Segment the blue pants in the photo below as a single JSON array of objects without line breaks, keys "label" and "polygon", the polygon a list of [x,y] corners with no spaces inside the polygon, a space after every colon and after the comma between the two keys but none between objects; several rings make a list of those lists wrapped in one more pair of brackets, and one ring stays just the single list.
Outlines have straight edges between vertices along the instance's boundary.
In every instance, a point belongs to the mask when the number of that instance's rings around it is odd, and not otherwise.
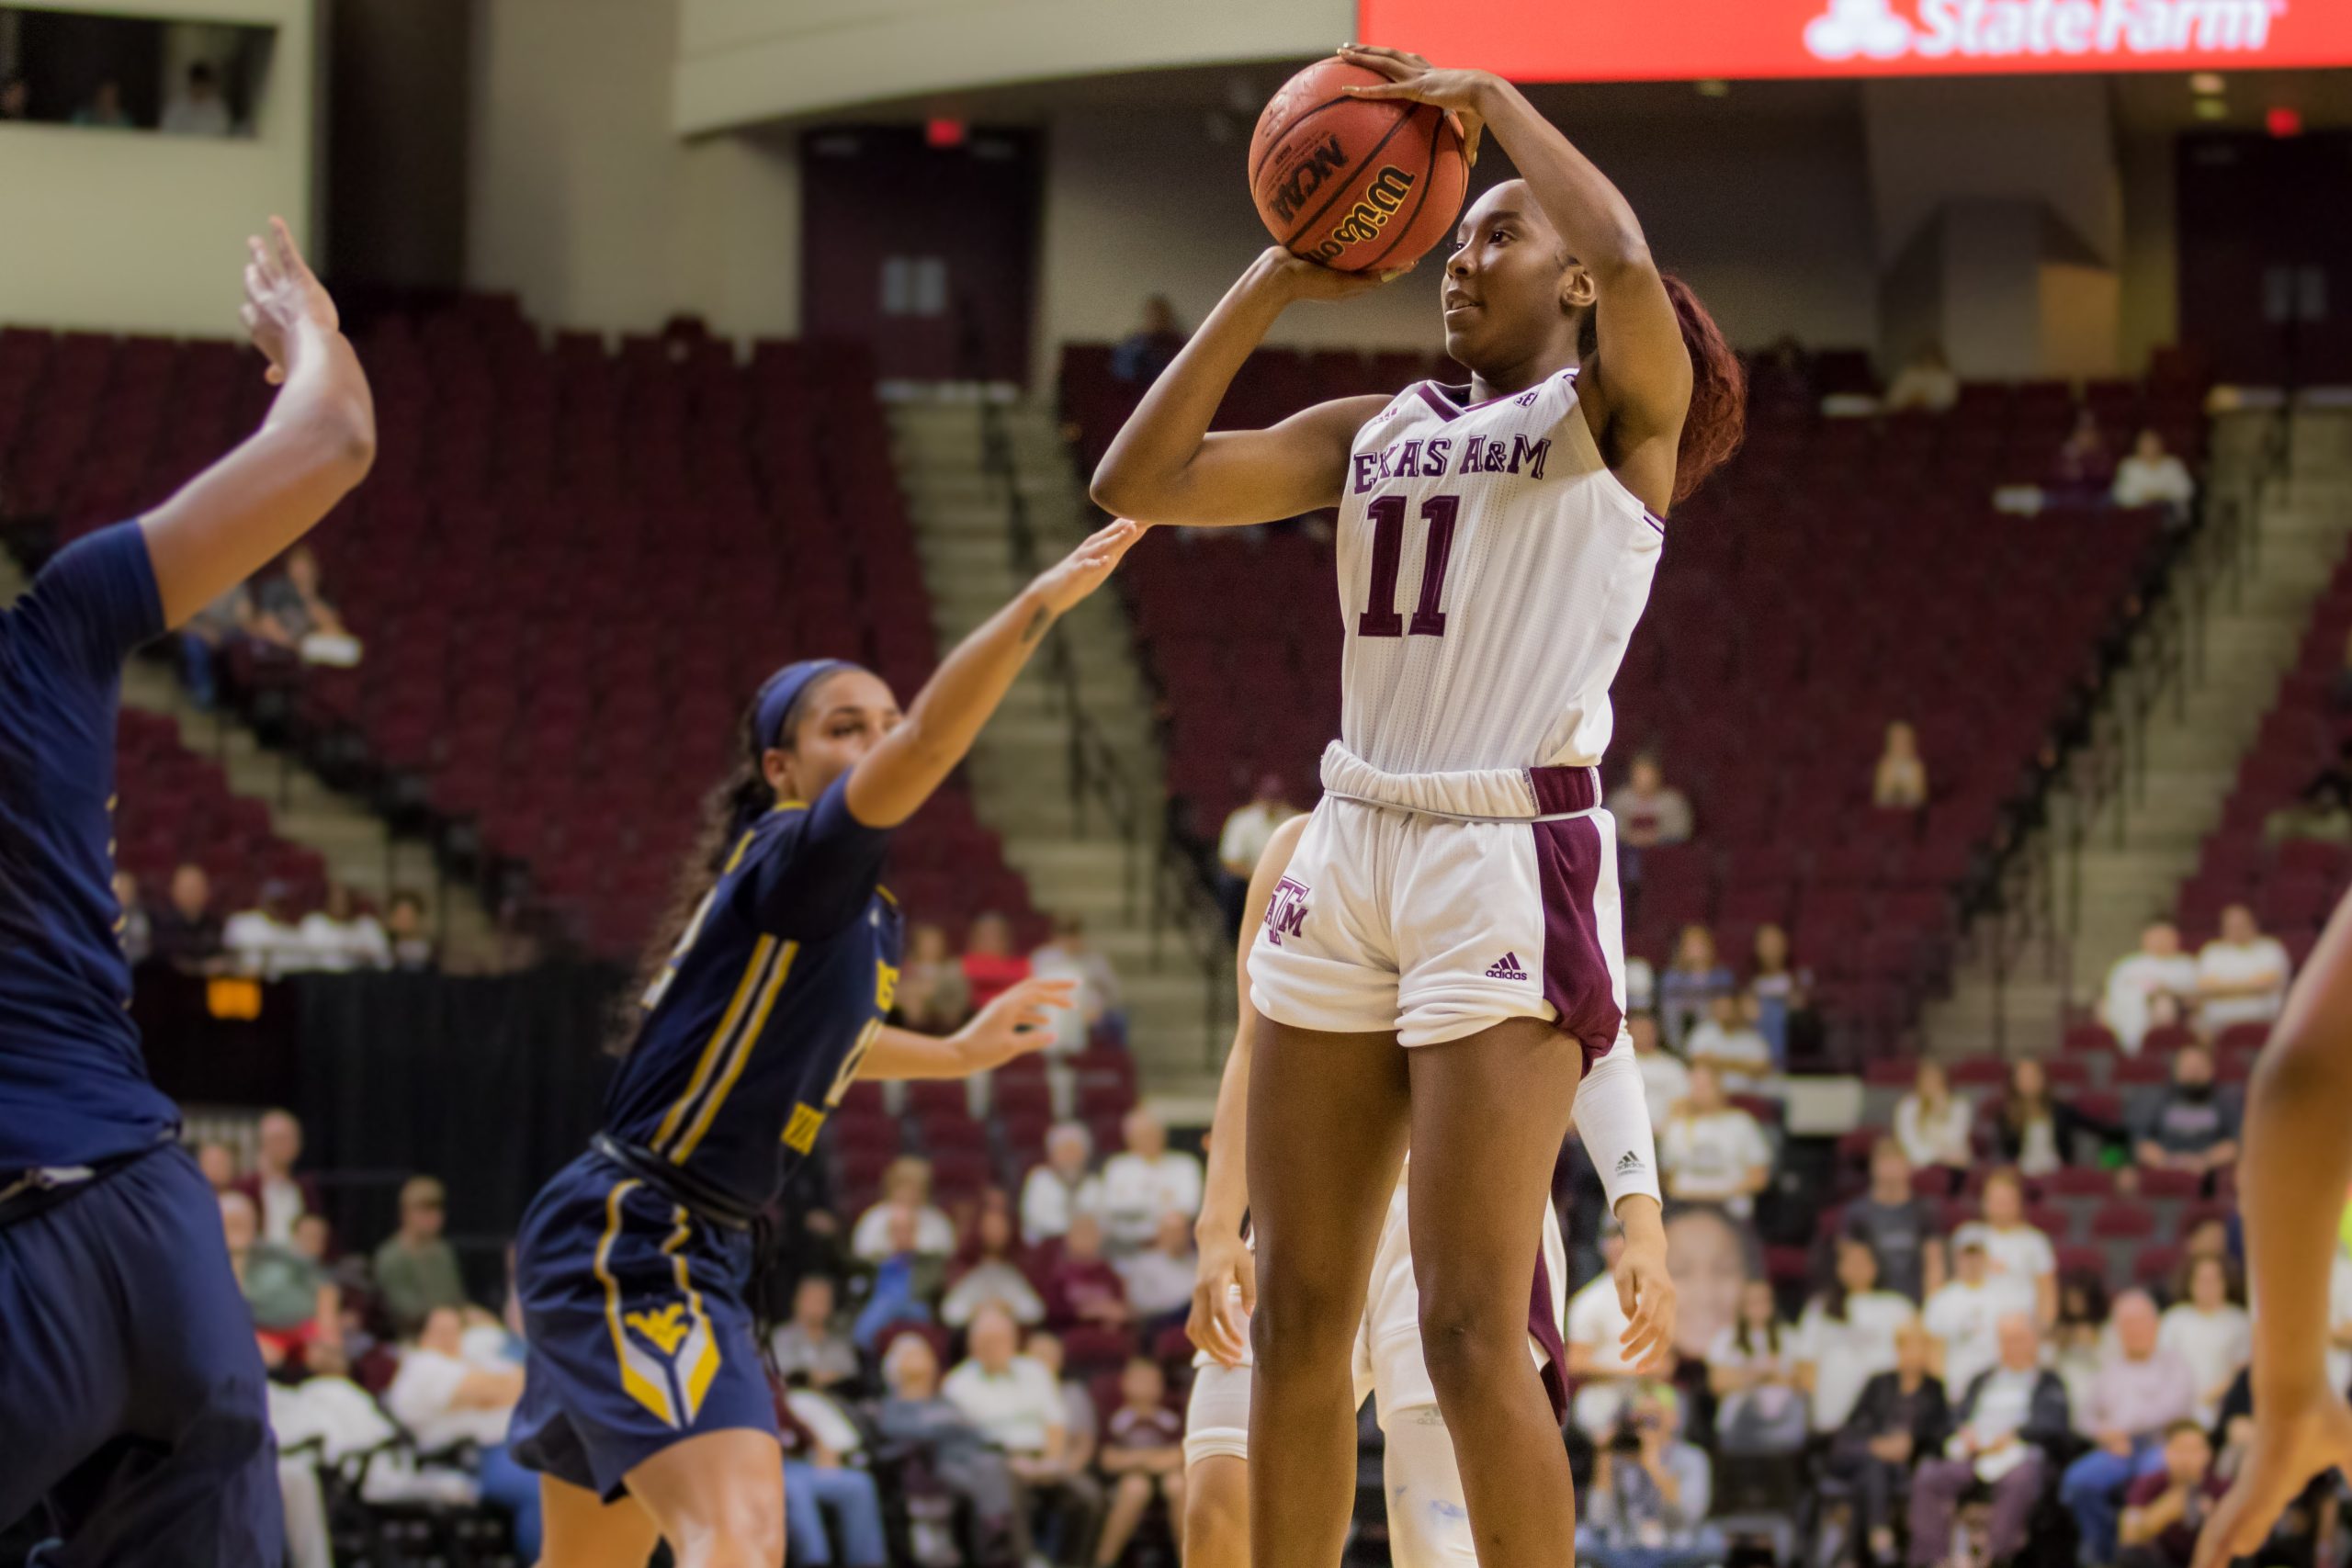
[{"label": "blue pants", "polygon": [[481,1450],[479,1477],[482,1498],[510,1512],[518,1557],[526,1563],[536,1562],[539,1556],[543,1533],[541,1491],[537,1475],[516,1461],[503,1443]]},{"label": "blue pants", "polygon": [[876,1487],[867,1472],[846,1468],[825,1469],[788,1459],[784,1463],[788,1562],[816,1568],[831,1568],[836,1561],[825,1526],[824,1509],[831,1508],[839,1529],[845,1568],[884,1568],[888,1562]]},{"label": "blue pants", "polygon": [[217,1201],[191,1157],[176,1146],[159,1148],[59,1203],[0,1228],[0,1520],[16,1520],[43,1500],[63,1544],[43,1554],[56,1567],[275,1568],[284,1561],[285,1533],[262,1365],[250,1314],[228,1262]]},{"label": "blue pants", "polygon": [[2069,1464],[2061,1481],[2060,1500],[2076,1520],[2080,1542],[2079,1561],[2086,1564],[2111,1563],[2117,1555],[2121,1495],[2132,1480],[2164,1469],[2163,1445],[2150,1438],[2136,1442],[2132,1456],[2126,1458],[2099,1448]]}]

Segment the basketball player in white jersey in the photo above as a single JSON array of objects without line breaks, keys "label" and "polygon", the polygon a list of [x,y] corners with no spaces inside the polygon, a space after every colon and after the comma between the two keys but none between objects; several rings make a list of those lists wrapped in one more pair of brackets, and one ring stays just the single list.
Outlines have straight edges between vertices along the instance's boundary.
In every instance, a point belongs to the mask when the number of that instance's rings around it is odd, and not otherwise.
[{"label": "basketball player in white jersey", "polygon": [[[1253,1377],[1248,1341],[1253,1265],[1242,1235],[1246,1194],[1247,1100],[1256,1014],[1247,999],[1249,937],[1240,945],[1241,1019],[1221,1080],[1198,1232],[1201,1262],[1188,1328],[1200,1352],[1186,1416],[1184,1568],[1251,1568],[1248,1530],[1248,1427]],[[1384,1473],[1391,1561],[1399,1568],[1466,1568],[1476,1561],[1454,1452],[1420,1349],[1418,1294],[1409,1250],[1407,1190],[1399,1181],[1387,1207],[1354,1355],[1353,1378],[1357,1404],[1370,1393],[1385,1438]],[[1576,1124],[1603,1180],[1611,1208],[1635,1231],[1657,1232],[1659,1205],[1654,1141],[1640,1073],[1627,1041],[1597,1064],[1577,1096]],[[1558,1415],[1566,1416],[1566,1248],[1555,1212],[1547,1201],[1543,1215],[1539,1273],[1530,1303],[1527,1337]],[[1621,1348],[1633,1363],[1666,1362],[1673,1342],[1675,1301],[1670,1285],[1648,1289],[1634,1305],[1634,1280],[1621,1264],[1619,1286],[1632,1317]],[[1277,828],[1254,872],[1246,909],[1262,920],[1309,819],[1299,816]]]},{"label": "basketball player in white jersey", "polygon": [[[1495,135],[1521,173],[1472,206],[1445,269],[1445,342],[1471,382],[1325,403],[1261,432],[1207,432],[1233,377],[1287,306],[1377,288],[1272,250],[1249,269],[1148,393],[1095,475],[1096,500],[1156,524],[1256,524],[1337,505],[1344,658],[1341,738],[1325,756],[1325,791],[1250,957],[1253,1005],[1264,1018],[1251,1069],[1248,1180],[1258,1253],[1250,1508],[1253,1559],[1283,1568],[1326,1568],[1341,1555],[1352,1492],[1351,1354],[1387,1205],[1409,1135],[1409,1225],[1427,1369],[1452,1436],[1483,1568],[1557,1568],[1574,1538],[1573,1486],[1558,1428],[1524,1343],[1542,1211],[1582,1073],[1619,1039],[1624,995],[1613,825],[1600,807],[1598,766],[1612,728],[1608,689],[1645,602],[1670,508],[1737,444],[1744,394],[1736,362],[1690,291],[1662,277],[1623,195],[1510,85],[1483,72],[1435,70],[1417,56],[1350,47],[1342,55],[1389,78],[1359,93],[1431,103]],[[1637,1288],[1663,1275],[1663,1243],[1637,1238]]]}]

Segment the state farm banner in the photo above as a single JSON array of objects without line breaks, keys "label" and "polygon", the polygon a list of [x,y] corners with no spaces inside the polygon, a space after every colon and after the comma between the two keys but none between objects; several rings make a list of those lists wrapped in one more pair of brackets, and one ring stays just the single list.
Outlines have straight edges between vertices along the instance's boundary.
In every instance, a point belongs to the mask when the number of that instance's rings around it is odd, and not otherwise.
[{"label": "state farm banner", "polygon": [[2322,67],[2352,64],[2352,0],[1360,0],[1360,34],[1368,42],[1417,50],[1445,64],[1478,65],[1522,81],[1598,81]]}]

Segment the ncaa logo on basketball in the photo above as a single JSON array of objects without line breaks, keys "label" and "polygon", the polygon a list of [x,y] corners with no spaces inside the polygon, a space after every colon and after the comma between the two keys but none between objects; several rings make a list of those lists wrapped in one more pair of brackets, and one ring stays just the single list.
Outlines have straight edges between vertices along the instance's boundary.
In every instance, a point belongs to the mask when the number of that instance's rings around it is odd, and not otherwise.
[{"label": "ncaa logo on basketball", "polygon": [[1270,900],[1264,920],[1267,940],[1270,945],[1282,946],[1286,937],[1303,936],[1303,925],[1308,911],[1309,890],[1306,886],[1286,876],[1280,880]]},{"label": "ncaa logo on basketball", "polygon": [[1347,159],[1340,137],[1333,135],[1306,148],[1302,157],[1286,171],[1269,204],[1274,212],[1284,223],[1294,220],[1307,202],[1328,180],[1343,170]]},{"label": "ncaa logo on basketball", "polygon": [[2258,53],[2268,48],[2272,22],[2288,14],[2290,0],[1910,0],[1916,15],[1906,17],[1897,0],[1827,0],[1826,9],[1807,24],[1803,37],[1807,52],[1821,60],[1927,58],[2172,54],[2194,51]]}]

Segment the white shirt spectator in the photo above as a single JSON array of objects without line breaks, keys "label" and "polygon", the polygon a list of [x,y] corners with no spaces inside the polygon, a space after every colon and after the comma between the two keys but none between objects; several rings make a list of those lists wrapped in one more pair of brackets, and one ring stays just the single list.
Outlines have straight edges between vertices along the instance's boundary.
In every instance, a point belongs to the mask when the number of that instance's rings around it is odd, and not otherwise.
[{"label": "white shirt spectator", "polygon": [[226,102],[217,96],[200,100],[186,96],[176,97],[164,107],[159,119],[159,130],[169,134],[225,138],[234,133],[234,123]]},{"label": "white shirt spectator", "polygon": [[294,1226],[307,1211],[307,1198],[300,1184],[288,1177],[263,1177],[257,1183],[263,1239],[280,1246],[292,1246]]},{"label": "white shirt spectator", "polygon": [[862,1450],[863,1438],[855,1423],[830,1395],[808,1388],[787,1389],[786,1400],[793,1414],[820,1443],[834,1454],[846,1457]]},{"label": "white shirt spectator", "polygon": [[1196,1218],[1202,1202],[1202,1168],[1196,1156],[1172,1148],[1149,1160],[1131,1152],[1121,1152],[1105,1162],[1102,1181],[1102,1213],[1107,1239],[1116,1248],[1132,1249],[1148,1246],[1163,1215],[1171,1212]]},{"label": "white shirt spectator", "polygon": [[2118,507],[2133,508],[2160,505],[2186,508],[2194,500],[2196,482],[2179,457],[2168,453],[2152,460],[2134,453],[2124,457],[2117,467],[2111,488],[2111,499]]},{"label": "white shirt spectator", "polygon": [[242,973],[264,979],[275,979],[316,967],[315,953],[300,926],[280,921],[263,909],[251,909],[231,916],[222,929],[222,945],[237,969]]},{"label": "white shirt spectator", "polygon": [[[2021,1431],[2031,1413],[2032,1396],[2041,1374],[2040,1369],[2019,1371],[1999,1367],[1979,1393],[1972,1418],[1962,1431],[1974,1438],[1980,1449],[1992,1447]],[[1956,1432],[1947,1447],[1947,1454],[1957,1459],[1967,1457],[1961,1444],[1962,1433]],[[1949,1393],[1952,1408],[1956,1413],[1967,1392],[1964,1388],[1957,1393]]]},{"label": "white shirt spectator", "polygon": [[1656,977],[1654,968],[1647,960],[1637,955],[1628,954],[1623,961],[1627,1012],[1632,1013],[1650,1012],[1654,1010],[1656,998]]},{"label": "white shirt spectator", "polygon": [[1075,1213],[1082,1212],[1101,1216],[1104,1210],[1103,1184],[1100,1176],[1083,1175],[1074,1186],[1066,1182],[1051,1166],[1041,1164],[1031,1170],[1023,1183],[1021,1202],[1022,1231],[1025,1244],[1035,1247],[1065,1235]]},{"label": "white shirt spectator", "polygon": [[1746,1217],[1752,1210],[1752,1199],[1740,1190],[1746,1179],[1758,1166],[1769,1168],[1772,1160],[1771,1145],[1753,1116],[1735,1106],[1703,1115],[1683,1114],[1670,1119],[1657,1136],[1657,1150],[1668,1196],[1679,1202],[1720,1202],[1734,1217]]},{"label": "white shirt spectator", "polygon": [[1662,1047],[1645,1053],[1637,1053],[1635,1062],[1643,1080],[1645,1096],[1654,1130],[1668,1125],[1674,1108],[1690,1095],[1690,1073],[1681,1060]]},{"label": "white shirt spectator", "polygon": [[1937,412],[1950,412],[1958,402],[1962,386],[1956,373],[1948,366],[1921,358],[1904,367],[1888,387],[1883,403],[1887,412],[1924,411]]},{"label": "white shirt spectator", "polygon": [[[2041,1278],[2056,1273],[2057,1260],[2053,1246],[2044,1232],[2026,1223],[1999,1229],[1981,1220],[1962,1224],[1952,1235],[1954,1252],[1973,1242],[1981,1242],[1985,1250],[1988,1280],[2007,1289],[2021,1290],[2032,1298]],[[2032,1310],[2032,1301],[2022,1310]]]},{"label": "white shirt spectator", "polygon": [[2196,1418],[2209,1425],[2214,1420],[2218,1404],[2215,1391],[2225,1386],[2251,1359],[2251,1320],[2245,1309],[2229,1303],[2210,1314],[2185,1302],[2166,1310],[2162,1318],[2158,1343],[2177,1352],[2192,1370],[2199,1395]]},{"label": "white shirt spectator", "polygon": [[1939,1112],[1929,1112],[1916,1094],[1905,1094],[1897,1104],[1893,1122],[1894,1135],[1915,1168],[1964,1167],[1973,1162],[1972,1109],[1966,1098],[1956,1094],[1947,1097]]},{"label": "white shirt spectator", "polygon": [[1001,1306],[1021,1326],[1032,1327],[1045,1320],[1045,1306],[1032,1283],[1013,1264],[992,1258],[977,1264],[948,1290],[941,1304],[941,1320],[951,1328],[963,1329],[982,1306],[992,1303]]},{"label": "white shirt spectator", "polygon": [[1235,809],[1225,821],[1219,839],[1219,860],[1226,867],[1256,867],[1275,828],[1296,813],[1284,803],[1254,800]]},{"label": "white shirt spectator", "polygon": [[1618,1420],[1633,1386],[1636,1368],[1623,1355],[1622,1339],[1631,1322],[1623,1310],[1612,1277],[1604,1270],[1568,1300],[1565,1314],[1565,1341],[1571,1348],[1581,1347],[1589,1354],[1589,1370],[1579,1378],[1572,1414],[1577,1429],[1595,1438],[1606,1435]]},{"label": "white shirt spectator", "polygon": [[392,960],[389,941],[381,926],[372,916],[362,914],[339,922],[322,910],[307,915],[298,929],[300,939],[310,951],[310,967],[329,972],[390,968]]},{"label": "white shirt spectator", "polygon": [[1011,1454],[1036,1454],[1046,1447],[1048,1431],[1065,1428],[1067,1409],[1055,1375],[1040,1362],[1027,1357],[1014,1356],[1001,1373],[990,1373],[976,1360],[966,1360],[944,1379],[942,1392],[994,1445]]},{"label": "white shirt spectator", "polygon": [[2210,985],[2246,986],[2275,976],[2275,985],[2262,994],[2214,998],[2199,1003],[2199,1021],[2210,1033],[2241,1023],[2269,1023],[2279,1016],[2292,967],[2286,947],[2273,937],[2260,935],[2242,944],[2217,939],[2205,944],[2196,960],[2199,982]]},{"label": "white shirt spectator", "polygon": [[[895,1207],[887,1201],[876,1202],[861,1216],[853,1232],[852,1251],[861,1261],[878,1262],[893,1255],[888,1225]],[[917,1210],[914,1250],[921,1255],[945,1257],[955,1253],[957,1239],[951,1220],[938,1208],[927,1204]]]},{"label": "white shirt spectator", "polygon": [[1895,1368],[1895,1337],[1917,1314],[1909,1300],[1888,1291],[1871,1291],[1849,1295],[1844,1319],[1831,1318],[1820,1300],[1809,1303],[1798,1325],[1792,1347],[1793,1359],[1814,1367],[1813,1428],[1816,1433],[1834,1433],[1844,1425],[1871,1376]]},{"label": "white shirt spectator", "polygon": [[512,1364],[484,1366],[468,1358],[446,1354],[419,1346],[403,1351],[399,1370],[384,1395],[385,1407],[414,1438],[420,1451],[430,1453],[468,1440],[484,1448],[505,1442],[514,1406],[461,1407],[454,1404],[461,1385],[477,1371],[512,1371]]},{"label": "white shirt spectator", "polygon": [[2184,953],[2163,956],[2135,951],[2118,961],[2111,968],[2107,984],[2103,1011],[2107,1024],[2126,1054],[2136,1055],[2151,1025],[2150,1010],[2156,996],[2165,993],[2183,999],[2184,1009],[2197,995],[2199,976],[2199,960]]},{"label": "white shirt spectator", "polygon": [[1956,1390],[1963,1393],[1973,1379],[1998,1363],[1998,1323],[2005,1316],[2019,1313],[2030,1314],[2037,1309],[2033,1285],[1988,1276],[1984,1282],[1973,1286],[1959,1279],[1951,1280],[1929,1297],[1922,1314],[1924,1329],[1943,1346],[1942,1380],[1949,1393]]},{"label": "white shirt spectator", "polygon": [[1744,1023],[1728,1030],[1712,1017],[1703,1019],[1690,1031],[1683,1043],[1683,1053],[1690,1061],[1711,1061],[1716,1065],[1725,1091],[1731,1093],[1755,1093],[1768,1086],[1773,1070],[1770,1043],[1756,1029]]},{"label": "white shirt spectator", "polygon": [[1196,1256],[1174,1257],[1156,1247],[1116,1260],[1114,1266],[1124,1281],[1129,1305],[1145,1319],[1165,1316],[1185,1307],[1192,1298],[1198,1271]]},{"label": "white shirt spectator", "polygon": [[1071,1008],[1055,1010],[1049,1024],[1055,1037],[1047,1049],[1055,1054],[1073,1054],[1086,1048],[1093,1021],[1118,1005],[1115,979],[1110,977],[1106,959],[1091,949],[1077,954],[1052,943],[1036,949],[1031,955],[1031,974],[1035,979],[1073,981],[1076,987]]}]

